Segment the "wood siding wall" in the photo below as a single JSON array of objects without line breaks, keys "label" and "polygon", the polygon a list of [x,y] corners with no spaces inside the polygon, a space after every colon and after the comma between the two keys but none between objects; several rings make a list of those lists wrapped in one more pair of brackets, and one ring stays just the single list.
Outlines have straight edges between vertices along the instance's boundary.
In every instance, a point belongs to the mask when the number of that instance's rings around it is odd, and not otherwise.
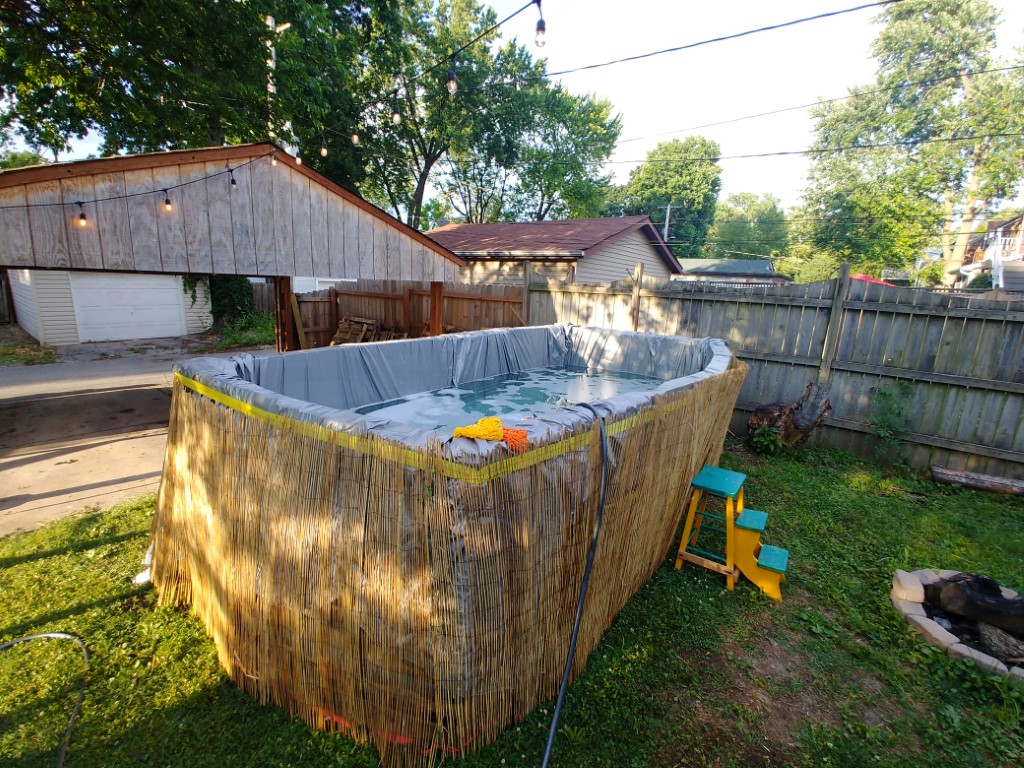
[{"label": "wood siding wall", "polygon": [[619,281],[633,273],[636,263],[641,261],[644,265],[644,274],[657,278],[668,278],[671,273],[646,236],[639,230],[626,235],[614,243],[592,254],[588,253],[579,261],[574,281],[581,284],[589,284]]},{"label": "wood siding wall", "polygon": [[[750,410],[758,404],[798,399],[808,382],[823,382],[834,409],[815,441],[871,456],[876,444],[871,423],[877,414],[876,387],[896,393],[899,382],[908,382],[910,392],[904,404],[909,461],[915,466],[937,465],[1022,479],[1024,473],[1024,301],[995,301],[845,280],[774,287],[712,286],[644,279],[645,288],[639,292],[637,330],[653,333],[721,337],[751,367],[740,395],[734,429],[741,429]],[[530,290],[529,315],[532,324],[564,322],[624,329],[632,328],[633,297],[628,283],[609,286],[533,285]]]},{"label": "wood siding wall", "polygon": [[[475,285],[511,285],[522,286],[524,278],[524,262],[520,261],[474,261],[459,270],[459,282]],[[574,262],[559,262],[555,263],[531,262],[531,270],[534,276],[547,279],[565,281],[572,279]]]},{"label": "wood siding wall", "polygon": [[[264,276],[314,275],[328,277],[456,281],[459,266],[422,243],[389,219],[382,219],[283,162],[272,165],[270,155],[260,155],[246,165],[244,159],[228,159],[125,170],[30,183],[0,189],[0,265],[44,268]],[[88,226],[79,226],[79,202],[126,195],[134,197],[85,203]],[[173,210],[165,211],[163,189],[187,184],[168,192]],[[234,187],[225,171],[233,167]]]}]

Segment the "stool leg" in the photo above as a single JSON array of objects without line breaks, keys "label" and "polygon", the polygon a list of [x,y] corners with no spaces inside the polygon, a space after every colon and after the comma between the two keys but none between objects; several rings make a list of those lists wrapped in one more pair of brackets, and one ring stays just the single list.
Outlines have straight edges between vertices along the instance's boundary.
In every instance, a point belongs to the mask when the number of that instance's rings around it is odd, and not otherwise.
[{"label": "stool leg", "polygon": [[[725,513],[726,543],[725,550],[727,590],[731,591],[734,589],[736,580],[735,573],[735,545],[734,528],[735,508],[733,498],[727,497],[725,507]],[[742,500],[742,488],[738,497]]]},{"label": "stool leg", "polygon": [[690,535],[693,528],[697,508],[702,492],[693,489],[681,540],[675,565],[676,570],[680,569],[683,561],[683,557],[689,544]]}]

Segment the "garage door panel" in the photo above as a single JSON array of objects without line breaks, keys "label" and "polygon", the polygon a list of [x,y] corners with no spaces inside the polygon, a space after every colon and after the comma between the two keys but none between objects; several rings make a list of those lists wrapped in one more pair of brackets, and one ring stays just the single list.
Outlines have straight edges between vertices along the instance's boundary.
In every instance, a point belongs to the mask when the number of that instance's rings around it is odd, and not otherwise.
[{"label": "garage door panel", "polygon": [[166,275],[115,275],[88,273],[72,273],[71,278],[76,320],[81,341],[103,341],[180,336],[185,333],[185,321],[182,303],[182,285],[179,277]]}]

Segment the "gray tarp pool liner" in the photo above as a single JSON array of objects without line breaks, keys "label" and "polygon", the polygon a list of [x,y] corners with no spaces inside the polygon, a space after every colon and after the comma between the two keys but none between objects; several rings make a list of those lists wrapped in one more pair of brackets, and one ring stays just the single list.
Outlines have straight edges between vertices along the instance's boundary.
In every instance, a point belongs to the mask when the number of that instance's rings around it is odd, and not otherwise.
[{"label": "gray tarp pool liner", "polygon": [[[514,329],[501,329],[413,340],[340,346],[294,353],[262,355],[244,353],[228,359],[203,358],[186,361],[174,367],[178,373],[267,412],[345,432],[368,432],[414,447],[450,440],[453,457],[489,454],[498,449],[495,444],[468,438],[453,439],[450,432],[419,429],[394,421],[356,413],[355,408],[500,375],[539,368],[576,366],[650,376],[664,381],[646,392],[625,394],[591,403],[607,420],[623,419],[652,404],[654,397],[692,386],[697,381],[726,372],[733,358],[724,341],[711,338],[696,339],[560,325]],[[587,410],[571,406],[549,415],[504,423],[525,430],[532,445],[594,418]]]}]

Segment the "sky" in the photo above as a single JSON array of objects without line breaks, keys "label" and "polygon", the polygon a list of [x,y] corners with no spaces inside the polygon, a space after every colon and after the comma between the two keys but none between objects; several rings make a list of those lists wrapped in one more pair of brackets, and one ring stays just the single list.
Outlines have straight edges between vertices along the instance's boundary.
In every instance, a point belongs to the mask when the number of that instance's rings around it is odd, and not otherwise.
[{"label": "sky", "polygon": [[[626,183],[630,172],[659,142],[699,134],[718,142],[723,156],[805,150],[813,142],[813,125],[807,108],[713,127],[709,124],[844,96],[850,86],[870,84],[874,79],[875,63],[870,57],[870,44],[881,28],[872,21],[878,11],[864,10],[642,60],[558,77],[573,93],[591,93],[610,101],[623,119],[622,137],[607,169],[617,183]],[[861,5],[864,0],[713,0],[709,3],[665,0],[542,0],[548,43],[540,50],[533,45],[537,11],[530,7],[502,28],[503,38],[516,37],[546,61],[548,73],[695,42]],[[776,195],[787,208],[799,203],[810,162],[799,157],[722,160],[722,196],[741,192]],[[998,52],[1006,58],[1024,47],[1024,2],[993,1],[1003,13]],[[488,3],[502,20],[523,5],[526,0],[492,0]],[[97,151],[98,139],[89,137],[61,159],[76,159]]]},{"label": "sky", "polygon": [[[559,78],[570,92],[595,94],[612,102],[624,120],[621,140],[608,168],[618,184],[627,181],[631,169],[659,142],[699,134],[719,142],[722,156],[808,149],[813,139],[813,125],[807,109],[723,125],[681,130],[846,95],[848,87],[873,82],[875,69],[869,46],[881,27],[871,22],[878,11],[867,9],[791,27]],[[536,8],[529,8],[502,28],[507,37],[515,37],[548,60],[548,73],[686,44],[864,4],[864,0],[713,0],[709,2],[682,2],[678,0],[542,0],[548,40],[543,49],[533,48]],[[810,163],[803,157],[722,160],[722,197],[734,193],[774,194],[788,207],[798,204]],[[1004,12],[998,46],[1005,57],[1024,46],[1024,2],[993,1]],[[491,0],[500,20],[522,6],[525,0]]]}]

